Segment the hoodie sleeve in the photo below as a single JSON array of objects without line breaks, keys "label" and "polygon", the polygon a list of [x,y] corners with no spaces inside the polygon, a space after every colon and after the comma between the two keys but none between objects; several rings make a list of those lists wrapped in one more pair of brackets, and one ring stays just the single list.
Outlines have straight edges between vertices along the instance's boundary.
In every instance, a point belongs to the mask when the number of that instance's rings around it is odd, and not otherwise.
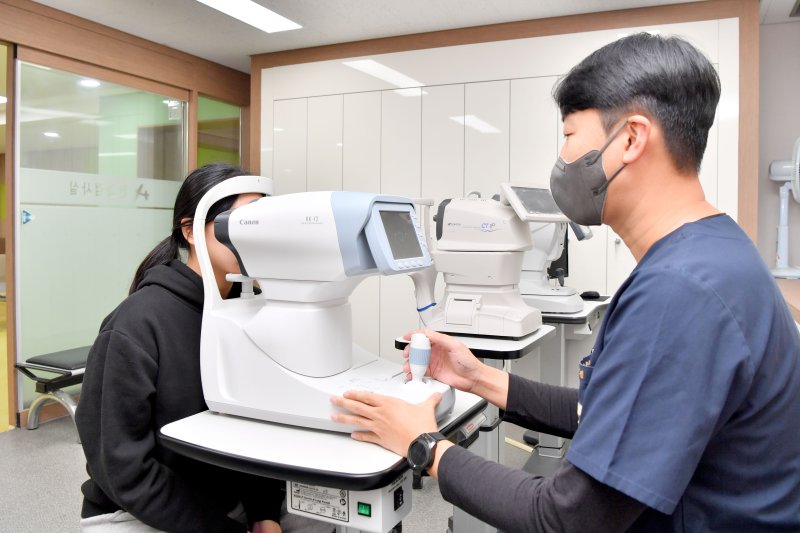
[{"label": "hoodie sleeve", "polygon": [[204,500],[192,486],[168,467],[157,460],[154,452],[156,437],[153,421],[153,409],[158,369],[157,361],[130,338],[114,330],[101,333],[90,352],[76,419],[90,474],[95,483],[118,505],[146,524],[160,530],[175,532],[244,532],[246,527],[228,517],[218,502]]},{"label": "hoodie sleeve", "polygon": [[280,524],[281,508],[284,498],[284,492],[285,482],[269,478],[242,474],[239,483],[241,490],[240,498],[246,513],[248,524],[251,530],[254,523],[264,520],[271,520]]}]

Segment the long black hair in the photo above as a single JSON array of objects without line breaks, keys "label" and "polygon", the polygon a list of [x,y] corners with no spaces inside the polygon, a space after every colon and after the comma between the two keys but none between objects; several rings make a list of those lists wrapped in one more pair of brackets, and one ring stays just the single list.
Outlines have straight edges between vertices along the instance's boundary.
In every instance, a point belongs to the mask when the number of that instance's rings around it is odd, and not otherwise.
[{"label": "long black hair", "polygon": [[[212,163],[199,168],[190,173],[183,183],[177,195],[173,211],[172,229],[171,234],[159,243],[145,258],[137,269],[132,283],[129,290],[129,295],[136,291],[147,270],[156,265],[167,264],[178,257],[180,248],[188,249],[188,243],[184,237],[182,229],[185,225],[180,222],[185,219],[193,219],[198,204],[202,197],[214,186],[230,178],[250,174],[240,167],[224,163]],[[236,196],[230,196],[214,203],[210,208],[206,217],[207,221],[213,220],[219,214],[230,209],[235,201]]]}]

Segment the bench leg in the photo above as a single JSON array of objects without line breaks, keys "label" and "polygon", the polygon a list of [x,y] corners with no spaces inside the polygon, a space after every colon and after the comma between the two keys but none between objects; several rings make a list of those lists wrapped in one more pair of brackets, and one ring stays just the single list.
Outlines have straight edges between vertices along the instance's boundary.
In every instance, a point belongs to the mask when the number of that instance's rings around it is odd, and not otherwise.
[{"label": "bench leg", "polygon": [[50,401],[54,401],[64,406],[71,418],[74,424],[77,405],[72,397],[68,394],[61,390],[57,390],[45,394],[41,394],[34,399],[29,408],[28,420],[27,425],[27,429],[32,430],[37,429],[39,425],[39,421],[40,411],[43,406]]}]

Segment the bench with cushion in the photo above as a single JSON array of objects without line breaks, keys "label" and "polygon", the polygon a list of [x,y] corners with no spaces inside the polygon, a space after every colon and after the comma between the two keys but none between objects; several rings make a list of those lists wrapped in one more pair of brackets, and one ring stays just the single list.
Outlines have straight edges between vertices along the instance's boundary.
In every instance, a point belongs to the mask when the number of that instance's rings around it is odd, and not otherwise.
[{"label": "bench with cushion", "polygon": [[[29,408],[27,429],[38,429],[40,410],[47,402],[56,402],[64,406],[74,423],[77,405],[73,398],[61,389],[82,383],[86,362],[90,347],[86,346],[76,348],[34,356],[21,363],[16,363],[16,368],[23,374],[35,382],[36,392],[40,394],[34,399]],[[57,375],[54,377],[43,377],[35,372],[44,372]]]}]

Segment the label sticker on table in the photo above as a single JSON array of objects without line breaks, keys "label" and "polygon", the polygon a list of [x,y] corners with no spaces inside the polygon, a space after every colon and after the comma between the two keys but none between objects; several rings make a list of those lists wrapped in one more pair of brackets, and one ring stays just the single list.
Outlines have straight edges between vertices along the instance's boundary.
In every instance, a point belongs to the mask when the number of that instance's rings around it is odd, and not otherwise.
[{"label": "label sticker on table", "polygon": [[290,482],[290,494],[291,508],[295,510],[345,522],[349,522],[348,509],[349,492],[345,490],[311,485],[303,483]]}]

